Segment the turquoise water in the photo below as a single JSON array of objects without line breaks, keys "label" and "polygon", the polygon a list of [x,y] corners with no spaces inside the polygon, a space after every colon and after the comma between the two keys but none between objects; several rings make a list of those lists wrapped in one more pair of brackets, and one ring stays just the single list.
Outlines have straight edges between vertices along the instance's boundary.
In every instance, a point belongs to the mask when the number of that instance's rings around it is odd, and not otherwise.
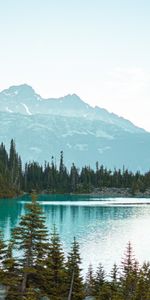
[{"label": "turquoise water", "polygon": [[[133,246],[135,255],[139,261],[150,260],[150,199],[112,198],[100,198],[96,196],[57,196],[42,196],[38,199],[42,207],[46,217],[46,222],[49,232],[55,223],[59,232],[66,254],[75,235],[80,244],[80,251],[82,259],[82,266],[85,273],[89,263],[93,263],[94,270],[100,261],[104,265],[106,270],[109,272],[114,262],[120,264],[127,242],[130,240]],[[23,197],[24,198],[9,200],[10,199],[0,200],[0,227],[4,234],[6,240],[9,239],[11,233],[11,229],[18,224],[21,215],[25,213],[25,203],[29,201],[29,198]]]}]

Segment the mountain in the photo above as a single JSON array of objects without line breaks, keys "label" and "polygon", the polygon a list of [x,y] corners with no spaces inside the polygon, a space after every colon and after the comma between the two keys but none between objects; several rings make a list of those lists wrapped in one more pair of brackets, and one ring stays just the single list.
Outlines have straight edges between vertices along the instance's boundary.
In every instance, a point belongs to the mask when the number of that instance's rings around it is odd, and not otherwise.
[{"label": "mountain", "polygon": [[65,163],[69,166],[74,162],[80,167],[88,163],[94,168],[96,160],[110,168],[116,168],[125,166],[133,170],[139,170],[144,171],[149,169],[150,165],[150,157],[149,153],[150,145],[150,134],[143,129],[137,127],[129,121],[112,113],[102,108],[97,107],[93,108],[82,100],[75,94],[55,99],[44,99],[39,95],[29,86],[25,84],[18,86],[13,86],[6,90],[0,92],[0,139],[8,146],[11,138],[15,139],[17,145],[17,149],[23,158],[23,161],[36,160],[41,163],[45,160],[50,160],[53,154],[58,161],[60,151],[64,150]]}]

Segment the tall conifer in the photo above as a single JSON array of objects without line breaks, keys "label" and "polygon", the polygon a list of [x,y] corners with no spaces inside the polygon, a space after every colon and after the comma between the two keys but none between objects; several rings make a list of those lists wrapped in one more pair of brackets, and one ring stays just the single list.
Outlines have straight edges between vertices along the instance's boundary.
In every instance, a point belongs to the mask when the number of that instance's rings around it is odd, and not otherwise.
[{"label": "tall conifer", "polygon": [[81,275],[81,270],[80,266],[81,264],[81,260],[79,250],[79,245],[75,238],[72,244],[71,250],[68,256],[68,260],[66,265],[67,269],[67,277],[68,295],[68,300],[80,300],[84,299],[85,294],[84,291],[83,279]]},{"label": "tall conifer", "polygon": [[45,262],[45,284],[44,291],[45,289],[47,295],[50,296],[50,299],[57,300],[61,300],[65,299],[66,285],[65,280],[66,282],[66,274],[65,267],[64,254],[60,240],[55,225],[51,234],[49,246],[48,250],[48,254],[47,258]]},{"label": "tall conifer", "polygon": [[[36,274],[38,270],[42,270],[47,247],[47,230],[45,226],[45,219],[43,216],[42,210],[40,206],[36,201],[37,200],[32,196],[32,203],[26,204],[27,213],[21,217],[21,222],[20,220],[19,226],[14,229],[13,234],[14,242],[18,251],[20,251],[20,255],[23,256],[19,260],[22,271],[22,279],[21,286],[22,300],[25,294],[26,296],[27,289],[30,285],[30,283],[36,284]],[[34,278],[34,283],[33,281]]]}]

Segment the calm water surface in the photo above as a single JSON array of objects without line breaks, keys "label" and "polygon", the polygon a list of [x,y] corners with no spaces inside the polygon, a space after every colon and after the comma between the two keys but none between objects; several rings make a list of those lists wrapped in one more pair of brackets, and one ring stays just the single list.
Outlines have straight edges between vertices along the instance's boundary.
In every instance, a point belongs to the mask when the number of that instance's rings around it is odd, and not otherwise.
[{"label": "calm water surface", "polygon": [[[66,254],[75,235],[80,244],[80,251],[82,259],[82,265],[85,274],[88,267],[88,264],[91,263],[95,269],[100,261],[104,265],[106,270],[109,272],[114,262],[118,263],[119,265],[127,243],[130,239],[134,249],[135,255],[139,261],[150,260],[150,199],[108,198],[100,198],[92,196],[55,196],[40,196],[39,201],[43,209],[46,216],[46,222],[49,232],[55,223],[59,232]],[[18,224],[21,215],[25,213],[25,204],[29,199],[24,197],[24,198],[17,200],[0,200],[0,227],[4,233],[5,239],[9,239],[11,233],[11,229]]]}]

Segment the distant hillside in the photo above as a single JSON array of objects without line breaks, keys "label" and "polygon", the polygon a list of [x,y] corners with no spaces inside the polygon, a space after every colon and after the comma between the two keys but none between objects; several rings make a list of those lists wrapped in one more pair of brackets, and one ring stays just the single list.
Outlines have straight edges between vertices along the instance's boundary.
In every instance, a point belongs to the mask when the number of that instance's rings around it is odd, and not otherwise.
[{"label": "distant hillside", "polygon": [[98,107],[93,108],[82,100],[75,94],[56,99],[42,99],[29,85],[21,85],[19,86],[13,86],[6,90],[0,92],[0,140],[9,145],[11,137],[15,139],[18,151],[22,156],[24,161],[31,160],[36,160],[40,162],[44,162],[44,160],[50,160],[51,156],[53,155],[59,158],[59,152],[63,150],[66,163],[69,167],[73,161],[79,166],[87,164],[94,166],[96,160],[110,168],[125,166],[133,170],[139,169],[143,171],[150,169],[150,134],[143,129],[137,127],[129,121],[114,114],[110,113],[106,110]]}]

